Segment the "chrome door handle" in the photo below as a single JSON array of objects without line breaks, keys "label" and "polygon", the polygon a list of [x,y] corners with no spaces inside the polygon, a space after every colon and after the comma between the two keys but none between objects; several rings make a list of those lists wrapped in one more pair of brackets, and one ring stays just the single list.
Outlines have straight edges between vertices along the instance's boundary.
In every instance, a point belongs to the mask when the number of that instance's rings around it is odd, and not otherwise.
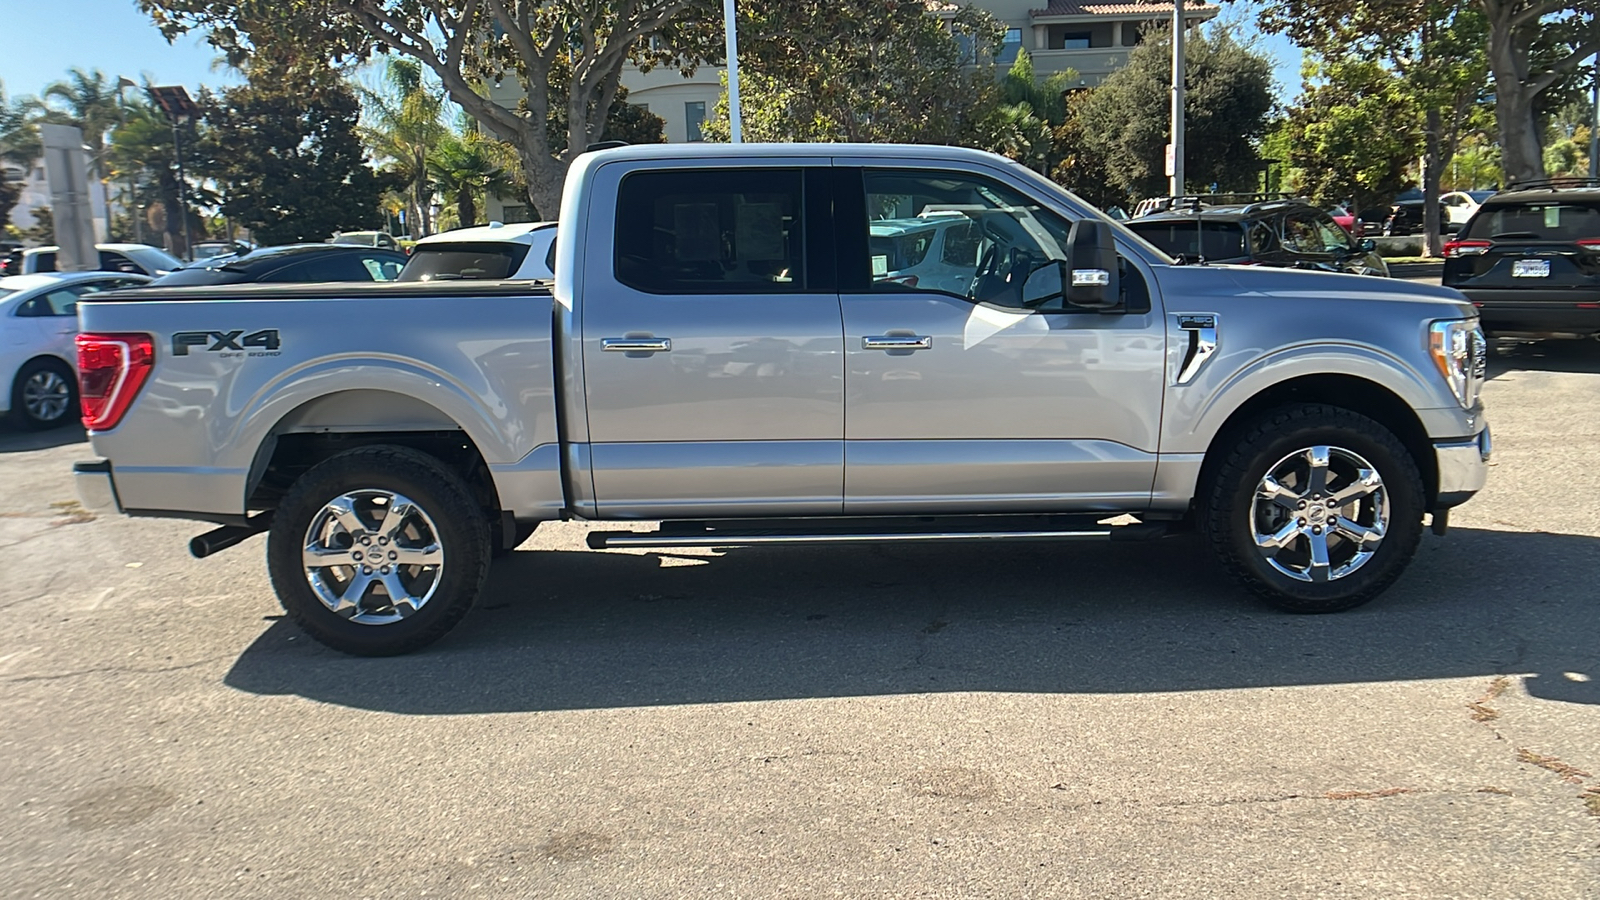
[{"label": "chrome door handle", "polygon": [[608,352],[671,352],[671,338],[606,338],[601,340],[602,350]]},{"label": "chrome door handle", "polygon": [[924,350],[931,349],[931,336],[893,335],[883,335],[881,336],[863,336],[862,341],[862,349],[897,350]]}]

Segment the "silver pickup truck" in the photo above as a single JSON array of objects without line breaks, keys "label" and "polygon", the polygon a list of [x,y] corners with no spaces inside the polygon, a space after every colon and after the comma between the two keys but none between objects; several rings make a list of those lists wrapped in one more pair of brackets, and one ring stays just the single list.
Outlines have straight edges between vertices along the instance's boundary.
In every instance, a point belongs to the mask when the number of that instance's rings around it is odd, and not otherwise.
[{"label": "silver pickup truck", "polygon": [[554,280],[135,290],[80,303],[81,398],[97,459],[75,467],[85,505],[138,516],[194,518],[221,526],[190,543],[201,557],[266,530],[270,577],[285,609],[311,636],[336,649],[369,656],[413,651],[443,636],[473,605],[493,555],[518,545],[539,522],[563,519],[660,521],[657,531],[591,531],[593,548],[859,541],[1132,539],[1196,529],[1225,567],[1267,601],[1293,612],[1331,612],[1364,603],[1394,582],[1415,552],[1426,520],[1442,534],[1449,510],[1484,486],[1490,438],[1479,400],[1486,350],[1473,308],[1454,291],[1362,276],[1177,263],[1035,172],[989,154],[945,147],[876,145],[673,145],[609,149],[581,155],[570,169],[561,211]]}]

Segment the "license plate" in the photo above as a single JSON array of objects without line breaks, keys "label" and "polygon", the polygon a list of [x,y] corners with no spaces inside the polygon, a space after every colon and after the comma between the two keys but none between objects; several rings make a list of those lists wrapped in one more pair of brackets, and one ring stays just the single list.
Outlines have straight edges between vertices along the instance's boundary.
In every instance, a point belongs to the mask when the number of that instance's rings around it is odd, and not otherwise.
[{"label": "license plate", "polygon": [[1514,261],[1512,268],[1512,277],[1542,278],[1550,275],[1550,265],[1548,260],[1523,259]]}]

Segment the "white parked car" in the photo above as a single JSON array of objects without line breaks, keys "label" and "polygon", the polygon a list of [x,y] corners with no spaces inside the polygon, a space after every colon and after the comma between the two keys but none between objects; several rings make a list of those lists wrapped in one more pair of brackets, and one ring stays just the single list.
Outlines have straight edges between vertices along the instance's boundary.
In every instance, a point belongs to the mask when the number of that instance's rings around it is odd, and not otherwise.
[{"label": "white parked car", "polygon": [[9,413],[12,424],[29,429],[49,428],[77,420],[77,387],[75,338],[78,332],[77,300],[85,294],[147,284],[151,278],[133,273],[87,272],[22,275],[0,278],[0,415]]},{"label": "white parked car", "polygon": [[[105,243],[96,245],[100,258],[99,270],[110,272],[139,274],[157,277],[181,267],[182,262],[164,250],[150,245],[134,243]],[[15,274],[24,275],[56,272],[57,246],[44,246],[23,251],[20,271]]]},{"label": "white parked car", "polygon": [[554,258],[557,223],[549,222],[507,224],[492,222],[487,225],[462,228],[425,237],[417,242],[398,281],[405,282],[444,280],[549,280],[554,278]]},{"label": "white parked car", "polygon": [[1454,232],[1467,222],[1484,200],[1496,193],[1492,190],[1474,190],[1472,191],[1458,191],[1441,194],[1440,201],[1444,230]]}]

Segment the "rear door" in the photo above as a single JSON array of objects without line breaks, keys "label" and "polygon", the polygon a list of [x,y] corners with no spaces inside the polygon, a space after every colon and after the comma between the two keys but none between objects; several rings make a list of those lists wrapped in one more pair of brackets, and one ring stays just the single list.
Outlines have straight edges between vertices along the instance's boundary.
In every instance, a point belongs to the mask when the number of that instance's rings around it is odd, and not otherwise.
[{"label": "rear door", "polygon": [[594,209],[584,246],[580,332],[592,485],[599,514],[616,518],[838,514],[842,507],[843,367],[841,315],[833,271],[829,165],[777,159],[767,164],[661,169],[661,163],[614,162],[597,170],[591,197],[616,197],[614,209]]},{"label": "rear door", "polygon": [[[840,277],[846,363],[845,512],[855,514],[1125,510],[1144,508],[1151,495],[1164,384],[1165,327],[1158,307],[1151,311],[1148,272],[1124,258],[1119,280],[1140,313],[1101,313],[1070,308],[1047,290],[1032,296],[1035,274],[1056,272],[1051,262],[1064,259],[1069,220],[995,173],[882,168],[839,168]],[[871,222],[959,214],[973,223],[971,253],[958,254],[967,268],[956,289],[892,278],[870,248]]]}]

